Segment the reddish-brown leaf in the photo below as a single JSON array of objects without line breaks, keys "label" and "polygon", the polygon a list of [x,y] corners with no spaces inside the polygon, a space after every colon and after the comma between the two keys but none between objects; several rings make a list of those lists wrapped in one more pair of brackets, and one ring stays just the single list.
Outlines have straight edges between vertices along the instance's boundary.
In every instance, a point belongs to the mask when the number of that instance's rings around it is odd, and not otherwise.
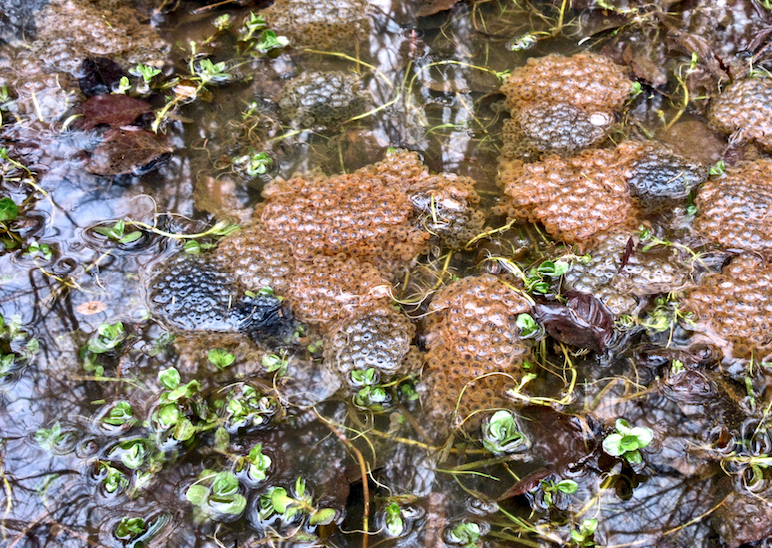
[{"label": "reddish-brown leaf", "polygon": [[548,334],[560,342],[601,352],[608,344],[613,336],[614,328],[614,315],[601,301],[589,294],[569,290],[566,294],[568,300],[567,305],[555,302],[535,305],[535,316],[544,326]]},{"label": "reddish-brown leaf", "polygon": [[105,134],[103,142],[95,149],[86,167],[89,172],[105,176],[126,174],[139,171],[158,160],[161,156],[171,153],[173,150],[167,137],[137,128],[128,127],[119,129],[112,128]]},{"label": "reddish-brown leaf", "polygon": [[89,130],[99,125],[107,124],[114,128],[126,126],[132,123],[141,115],[152,111],[151,105],[147,102],[124,95],[98,95],[90,98],[84,103],[78,106],[76,111],[83,115],[73,124],[77,129]]}]

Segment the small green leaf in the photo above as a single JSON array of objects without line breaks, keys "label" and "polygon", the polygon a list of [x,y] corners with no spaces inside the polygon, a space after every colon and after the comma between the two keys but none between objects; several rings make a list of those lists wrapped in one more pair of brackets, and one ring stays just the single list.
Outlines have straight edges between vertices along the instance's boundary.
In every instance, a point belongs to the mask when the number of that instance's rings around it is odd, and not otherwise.
[{"label": "small green leaf", "polygon": [[613,433],[606,437],[603,442],[602,446],[605,452],[612,456],[621,456],[625,450],[621,447],[622,435],[617,433]]},{"label": "small green leaf", "polygon": [[266,52],[273,49],[283,48],[289,45],[289,39],[284,36],[277,36],[275,32],[270,30],[266,30],[262,34],[258,43],[254,46],[257,51]]},{"label": "small green leaf", "polygon": [[304,479],[303,481],[302,477],[298,477],[296,480],[295,485],[295,493],[298,498],[302,498],[304,496],[305,492],[306,485]]},{"label": "small green leaf", "polygon": [[48,429],[40,429],[35,433],[34,438],[35,440],[43,449],[52,450],[66,438],[66,434],[61,433],[61,426],[58,420]]},{"label": "small green leaf", "polygon": [[142,232],[138,231],[134,231],[118,239],[119,243],[126,244],[133,242],[137,240],[142,236]]},{"label": "small green leaf", "polygon": [[133,470],[139,468],[144,462],[147,455],[147,451],[142,440],[133,440],[122,443],[120,446],[125,452],[121,454],[121,461],[126,467]]},{"label": "small green leaf", "polygon": [[583,521],[580,527],[580,532],[586,537],[592,536],[596,532],[598,524],[598,520],[594,518],[588,519]]},{"label": "small green leaf", "polygon": [[562,480],[556,484],[556,489],[561,492],[567,494],[572,494],[576,492],[578,488],[578,484],[572,480]]},{"label": "small green leaf", "polygon": [[214,443],[214,449],[221,451],[227,451],[230,444],[230,436],[227,430],[222,427],[218,427],[215,432]]},{"label": "small green leaf", "polygon": [[119,426],[134,421],[133,416],[133,411],[129,403],[125,401],[118,401],[108,414],[102,421],[110,425]]},{"label": "small green leaf", "polygon": [[174,390],[179,386],[180,382],[180,375],[178,371],[173,367],[169,367],[168,369],[162,370],[158,373],[158,379],[163,387],[169,390]]},{"label": "small green leaf", "polygon": [[145,520],[140,517],[135,518],[123,517],[121,521],[118,525],[115,532],[116,536],[120,539],[126,540],[141,535],[145,530]]},{"label": "small green leaf", "polygon": [[210,490],[206,486],[199,484],[194,484],[189,487],[186,492],[186,496],[187,500],[196,506],[200,507],[205,505]]},{"label": "small green leaf", "polygon": [[396,502],[391,502],[385,507],[386,523],[387,529],[392,536],[400,536],[404,531],[404,522],[401,516],[401,508]]},{"label": "small green leaf", "polygon": [[325,508],[318,510],[312,514],[309,519],[309,524],[313,526],[318,525],[327,525],[333,522],[336,514],[335,510],[330,508]]},{"label": "small green leaf", "polygon": [[217,473],[212,483],[212,494],[211,498],[214,500],[222,499],[226,499],[237,493],[239,485],[238,479],[230,470]]},{"label": "small green leaf", "polygon": [[536,333],[540,330],[539,326],[535,319],[529,314],[523,313],[519,314],[516,320],[516,325],[521,331],[521,337],[526,338]]},{"label": "small green leaf", "polygon": [[284,514],[288,506],[294,502],[294,500],[288,496],[286,490],[283,488],[279,487],[274,489],[271,493],[271,501],[274,511],[280,514]]},{"label": "small green leaf", "polygon": [[235,360],[235,356],[229,353],[225,350],[220,348],[216,348],[209,351],[208,356],[208,360],[220,370],[224,369],[232,365]]},{"label": "small green leaf", "polygon": [[721,175],[725,173],[725,164],[723,160],[719,160],[719,161],[712,165],[709,170],[709,175]]},{"label": "small green leaf", "polygon": [[18,207],[12,199],[8,197],[0,198],[0,221],[10,221],[16,219],[18,215]]},{"label": "small green leaf", "polygon": [[642,456],[639,451],[635,450],[636,451],[631,451],[624,454],[625,459],[631,464],[638,464],[642,463]]},{"label": "small green leaf", "polygon": [[182,442],[186,441],[190,439],[194,436],[196,432],[196,428],[189,419],[184,418],[178,422],[174,430],[173,437],[177,440]]},{"label": "small green leaf", "polygon": [[245,497],[240,494],[236,494],[231,498],[233,499],[224,504],[220,501],[221,506],[218,507],[218,510],[223,513],[235,515],[239,514],[243,512],[246,506],[247,501]]},{"label": "small green leaf", "polygon": [[165,430],[171,428],[177,424],[181,417],[181,413],[176,403],[168,403],[160,407],[157,413],[157,419],[161,428]]}]

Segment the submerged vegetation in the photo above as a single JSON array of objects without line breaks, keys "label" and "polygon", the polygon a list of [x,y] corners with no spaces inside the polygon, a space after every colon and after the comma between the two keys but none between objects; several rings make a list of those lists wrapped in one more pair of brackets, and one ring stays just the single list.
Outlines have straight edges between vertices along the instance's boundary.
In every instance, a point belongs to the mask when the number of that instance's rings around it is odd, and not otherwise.
[{"label": "submerged vegetation", "polygon": [[409,1],[386,6],[359,0],[276,0],[269,8],[238,0],[206,3],[39,0],[0,8],[0,399],[0,532],[5,546],[226,547],[232,546],[430,547],[757,546],[772,540],[772,447],[769,338],[772,314],[769,133],[772,8],[763,1]]}]

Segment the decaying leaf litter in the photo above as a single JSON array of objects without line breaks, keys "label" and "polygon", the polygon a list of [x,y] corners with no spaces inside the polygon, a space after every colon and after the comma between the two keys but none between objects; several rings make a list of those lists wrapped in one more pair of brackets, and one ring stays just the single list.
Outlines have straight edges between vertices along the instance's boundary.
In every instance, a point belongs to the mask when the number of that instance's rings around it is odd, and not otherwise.
[{"label": "decaying leaf litter", "polygon": [[770,313],[767,210],[770,54],[771,6],[762,0],[726,1],[364,2],[199,3],[61,0],[12,2],[0,10],[0,138],[3,319],[0,336],[2,535],[7,546],[377,546],[723,546],[766,545],[772,534],[768,368]]}]

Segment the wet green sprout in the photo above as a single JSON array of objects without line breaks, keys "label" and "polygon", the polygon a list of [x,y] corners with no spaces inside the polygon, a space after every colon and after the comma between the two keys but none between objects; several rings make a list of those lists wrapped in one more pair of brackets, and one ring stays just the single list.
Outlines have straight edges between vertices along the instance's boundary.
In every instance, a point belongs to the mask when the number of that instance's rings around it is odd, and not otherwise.
[{"label": "wet green sprout", "polygon": [[725,164],[723,160],[719,160],[719,161],[712,165],[709,170],[709,175],[720,175],[724,174],[725,170]]},{"label": "wet green sprout", "polygon": [[239,470],[243,469],[248,463],[248,473],[251,478],[257,481],[261,481],[266,478],[266,474],[272,463],[272,461],[270,457],[262,453],[262,444],[257,443],[250,451],[240,464]]},{"label": "wet green sprout", "polygon": [[225,350],[220,348],[212,349],[208,352],[208,358],[209,362],[216,366],[218,369],[223,370],[233,364],[235,360],[235,356]]},{"label": "wet green sprout", "polygon": [[124,326],[122,322],[117,322],[113,324],[103,323],[98,327],[96,332],[88,341],[86,345],[86,349],[93,354],[102,354],[112,351],[124,341],[127,335]]},{"label": "wet green sprout", "polygon": [[364,386],[354,397],[354,404],[358,407],[364,409],[369,409],[376,412],[383,411],[391,402],[391,398],[384,388],[375,384],[374,386]]},{"label": "wet green sprout", "polygon": [[124,516],[116,528],[115,533],[116,537],[122,540],[129,540],[139,536],[146,531],[146,524],[144,519],[140,517],[131,518]]},{"label": "wet green sprout", "polygon": [[467,548],[473,548],[477,547],[482,533],[482,529],[479,524],[472,522],[461,522],[450,531],[448,535],[450,541],[455,544],[459,544]]},{"label": "wet green sprout", "polygon": [[133,425],[137,422],[133,415],[133,411],[130,404],[126,401],[121,400],[116,403],[109,412],[102,420],[105,423],[114,426],[121,426],[125,424]]},{"label": "wet green sprout", "polygon": [[126,225],[123,220],[119,220],[111,227],[94,227],[93,231],[119,243],[124,244],[130,243],[139,239],[143,234],[139,231],[126,232]]},{"label": "wet green sprout", "polygon": [[109,465],[109,463],[103,461],[99,461],[100,468],[106,472],[106,476],[103,478],[103,482],[105,489],[108,493],[113,493],[120,489],[126,489],[129,485],[129,480],[123,472]]},{"label": "wet green sprout", "polygon": [[501,455],[514,452],[525,448],[527,444],[527,438],[520,430],[514,415],[511,411],[503,410],[498,410],[491,417],[484,422],[482,430],[482,441],[485,448],[492,453],[497,455]]},{"label": "wet green sprout", "polygon": [[224,14],[214,19],[213,25],[218,31],[223,32],[231,27],[231,16],[228,14]]},{"label": "wet green sprout", "polygon": [[141,76],[145,84],[149,84],[155,76],[161,74],[161,70],[154,67],[138,63],[135,68],[129,69],[129,73],[135,76],[139,77]]},{"label": "wet green sprout", "polygon": [[280,49],[288,46],[290,42],[288,38],[284,36],[277,36],[274,31],[267,30],[262,33],[260,40],[255,44],[254,49],[260,52],[264,53],[274,49]]},{"label": "wet green sprout", "polygon": [[200,474],[196,482],[186,490],[186,499],[210,517],[215,517],[219,514],[236,515],[241,514],[246,506],[246,498],[239,493],[239,482],[235,474],[229,471],[223,471],[218,473],[213,470],[205,469]]},{"label": "wet green sprout", "polygon": [[254,149],[250,149],[249,153],[238,157],[233,160],[233,165],[238,166],[243,166],[245,171],[250,177],[254,178],[260,175],[265,174],[272,164],[272,159],[264,152],[256,153]]},{"label": "wet green sprout", "polygon": [[520,330],[520,335],[522,339],[535,338],[539,338],[543,331],[541,327],[532,316],[526,313],[521,313],[516,320],[516,325]]},{"label": "wet green sprout", "polygon": [[285,373],[289,363],[289,359],[285,351],[281,351],[280,354],[268,354],[264,355],[261,361],[262,366],[265,367],[267,372],[277,372],[278,375],[282,375]]},{"label": "wet green sprout", "polygon": [[299,515],[308,515],[308,524],[312,526],[321,525],[328,525],[334,521],[336,514],[335,510],[331,508],[316,508],[313,504],[313,498],[306,490],[306,484],[302,478],[298,477],[295,483],[292,496],[283,487],[274,487],[270,489],[260,497],[260,515],[262,519],[267,519],[276,514],[280,514],[286,522]]},{"label": "wet green sprout", "polygon": [[112,457],[118,454],[123,465],[132,470],[138,469],[144,464],[146,459],[150,456],[148,448],[148,440],[142,439],[132,439],[119,443],[109,456]]},{"label": "wet green sprout", "polygon": [[682,361],[676,359],[672,361],[670,369],[670,374],[672,375],[676,375],[684,371],[685,367]]},{"label": "wet green sprout", "polygon": [[56,421],[51,427],[47,429],[44,428],[38,429],[34,435],[35,440],[41,448],[52,451],[53,450],[67,439],[68,434],[62,432],[60,421]]},{"label": "wet green sprout", "polygon": [[45,261],[50,261],[53,255],[49,245],[40,243],[33,239],[28,245],[27,250],[24,254],[25,257],[34,258],[40,255]]},{"label": "wet green sprout", "polygon": [[572,530],[570,534],[573,545],[582,548],[591,548],[597,545],[594,540],[594,533],[596,532],[598,524],[598,520],[594,518],[592,519],[587,519],[583,521],[578,530]]},{"label": "wet green sprout", "polygon": [[244,22],[243,26],[240,31],[241,33],[240,40],[245,41],[245,42],[253,39],[256,34],[269,26],[262,13],[257,15],[250,11],[250,14]]},{"label": "wet green sprout", "polygon": [[132,87],[131,82],[128,77],[122,76],[119,81],[117,88],[112,92],[115,94],[126,94],[130,91]]},{"label": "wet green sprout", "polygon": [[615,432],[607,436],[604,440],[602,444],[603,449],[608,455],[616,457],[622,457],[631,464],[638,464],[642,463],[642,457],[639,449],[647,447],[653,439],[653,431],[646,427],[631,427],[627,421],[623,419],[617,419],[615,425]]},{"label": "wet green sprout", "polygon": [[0,198],[0,222],[11,221],[17,218],[19,212],[18,207],[12,199],[8,197]]},{"label": "wet green sprout", "polygon": [[274,406],[271,400],[266,397],[261,395],[256,389],[248,385],[242,385],[239,396],[239,390],[234,390],[229,394],[226,405],[226,409],[229,415],[229,422],[234,425],[242,425],[250,421],[255,425],[261,424],[267,420],[263,415],[268,415],[273,412]]},{"label": "wet green sprout", "polygon": [[234,76],[224,71],[226,70],[226,63],[224,62],[212,63],[211,59],[205,58],[200,61],[196,72],[200,79],[203,86],[211,82],[220,83],[230,81]]},{"label": "wet green sprout", "polygon": [[384,508],[386,529],[391,536],[396,537],[400,536],[404,531],[404,520],[402,519],[400,506],[395,502],[391,502]]},{"label": "wet green sprout", "polygon": [[555,501],[554,497],[559,493],[570,495],[576,492],[578,488],[578,484],[572,480],[567,479],[557,482],[541,480],[540,484],[542,488],[544,501],[547,507],[552,507]]}]

